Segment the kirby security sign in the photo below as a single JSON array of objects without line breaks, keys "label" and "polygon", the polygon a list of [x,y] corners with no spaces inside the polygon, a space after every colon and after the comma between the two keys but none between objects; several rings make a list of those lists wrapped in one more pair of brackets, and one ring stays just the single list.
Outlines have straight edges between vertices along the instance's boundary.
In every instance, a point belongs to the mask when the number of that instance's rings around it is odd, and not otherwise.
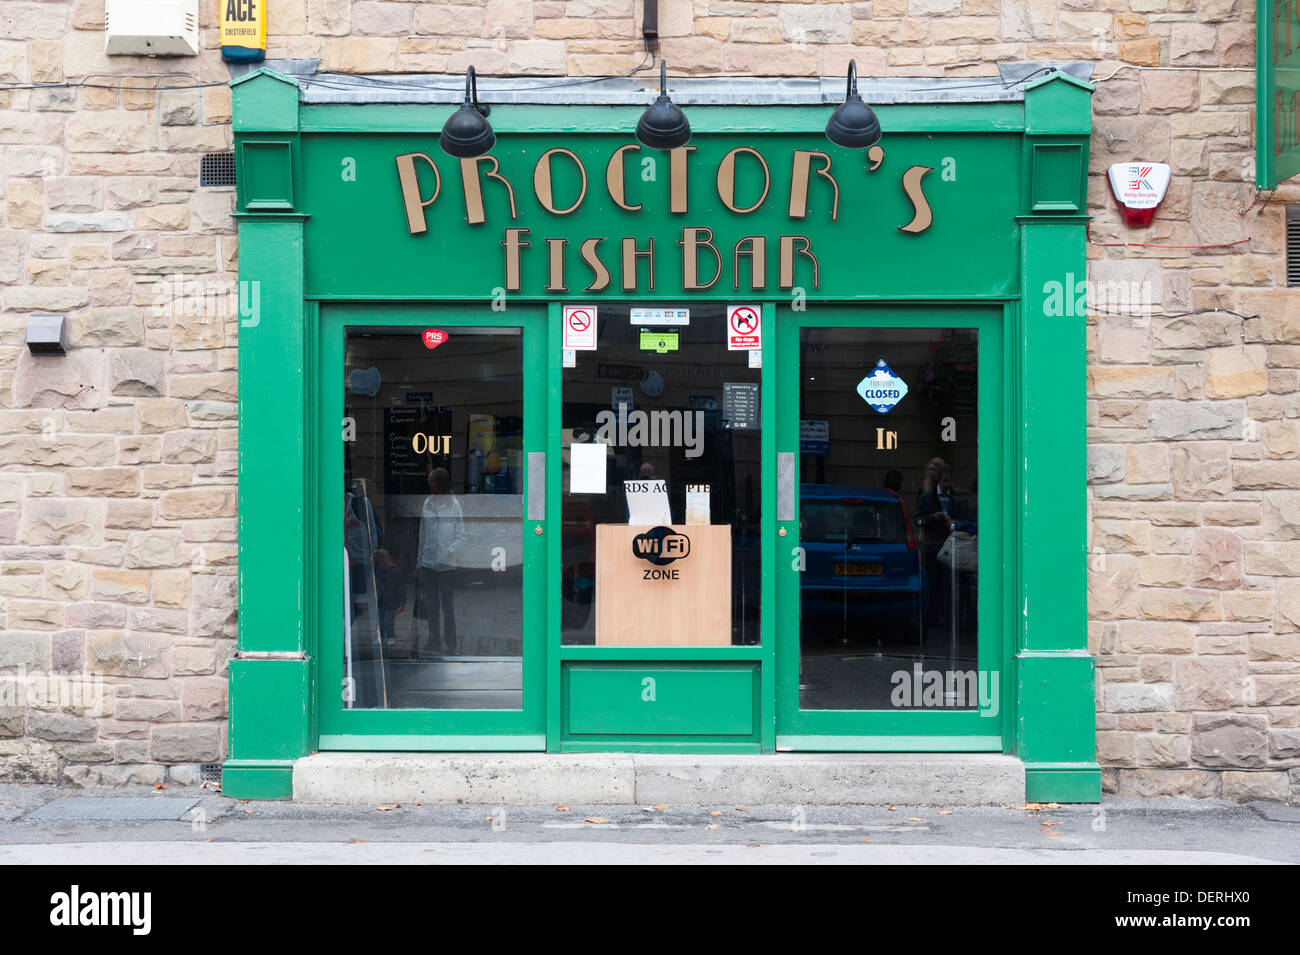
[{"label": "kirby security sign", "polygon": [[876,365],[869,374],[858,383],[856,391],[874,410],[882,414],[888,413],[909,392],[906,383],[896,375],[883,358],[878,358]]}]

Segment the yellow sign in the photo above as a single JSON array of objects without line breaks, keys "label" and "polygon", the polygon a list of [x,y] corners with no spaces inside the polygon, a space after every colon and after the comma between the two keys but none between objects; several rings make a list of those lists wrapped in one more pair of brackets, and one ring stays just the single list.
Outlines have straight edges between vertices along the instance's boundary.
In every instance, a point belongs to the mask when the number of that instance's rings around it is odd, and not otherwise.
[{"label": "yellow sign", "polygon": [[220,4],[221,16],[220,41],[223,59],[229,61],[256,62],[264,59],[266,43],[266,0],[216,0]]}]

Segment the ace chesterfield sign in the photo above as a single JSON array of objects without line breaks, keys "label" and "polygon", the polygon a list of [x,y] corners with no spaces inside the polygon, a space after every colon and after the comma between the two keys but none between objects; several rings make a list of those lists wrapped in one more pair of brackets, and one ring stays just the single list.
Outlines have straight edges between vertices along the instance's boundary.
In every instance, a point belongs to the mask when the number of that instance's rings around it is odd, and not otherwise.
[{"label": "ace chesterfield sign", "polygon": [[362,292],[381,298],[425,297],[434,289],[442,299],[560,298],[717,299],[778,297],[855,298],[886,287],[893,293],[922,297],[1015,294],[1018,190],[1007,187],[1021,165],[1021,143],[1015,136],[929,135],[899,130],[869,152],[835,147],[818,133],[709,131],[708,108],[693,108],[692,123],[700,127],[691,144],[666,153],[629,142],[635,111],[625,117],[613,106],[599,133],[501,129],[491,155],[459,160],[438,149],[435,120],[428,133],[302,137],[305,229],[312,253],[306,261],[308,294],[324,297]]}]

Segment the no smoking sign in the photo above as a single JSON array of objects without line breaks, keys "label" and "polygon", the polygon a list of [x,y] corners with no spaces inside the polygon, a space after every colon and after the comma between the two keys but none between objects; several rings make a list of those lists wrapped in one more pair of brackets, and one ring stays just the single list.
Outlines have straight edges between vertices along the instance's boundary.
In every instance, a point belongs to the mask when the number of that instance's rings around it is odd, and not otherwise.
[{"label": "no smoking sign", "polygon": [[577,350],[595,350],[597,346],[597,310],[595,306],[563,306],[563,348]]},{"label": "no smoking sign", "polygon": [[755,350],[761,348],[761,311],[758,305],[733,305],[727,307],[728,334],[728,350]]}]

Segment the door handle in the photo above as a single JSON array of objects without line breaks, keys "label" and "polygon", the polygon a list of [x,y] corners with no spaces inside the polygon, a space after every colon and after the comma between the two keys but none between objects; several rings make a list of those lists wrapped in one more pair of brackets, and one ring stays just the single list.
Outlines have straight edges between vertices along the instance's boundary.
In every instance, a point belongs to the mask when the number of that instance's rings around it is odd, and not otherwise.
[{"label": "door handle", "polygon": [[540,521],[545,520],[545,496],[546,452],[529,452],[527,466],[528,470],[527,475],[528,492],[526,510],[526,519],[532,521]]},{"label": "door handle", "polygon": [[795,517],[795,454],[791,452],[780,452],[777,456],[777,521],[793,521]]}]

